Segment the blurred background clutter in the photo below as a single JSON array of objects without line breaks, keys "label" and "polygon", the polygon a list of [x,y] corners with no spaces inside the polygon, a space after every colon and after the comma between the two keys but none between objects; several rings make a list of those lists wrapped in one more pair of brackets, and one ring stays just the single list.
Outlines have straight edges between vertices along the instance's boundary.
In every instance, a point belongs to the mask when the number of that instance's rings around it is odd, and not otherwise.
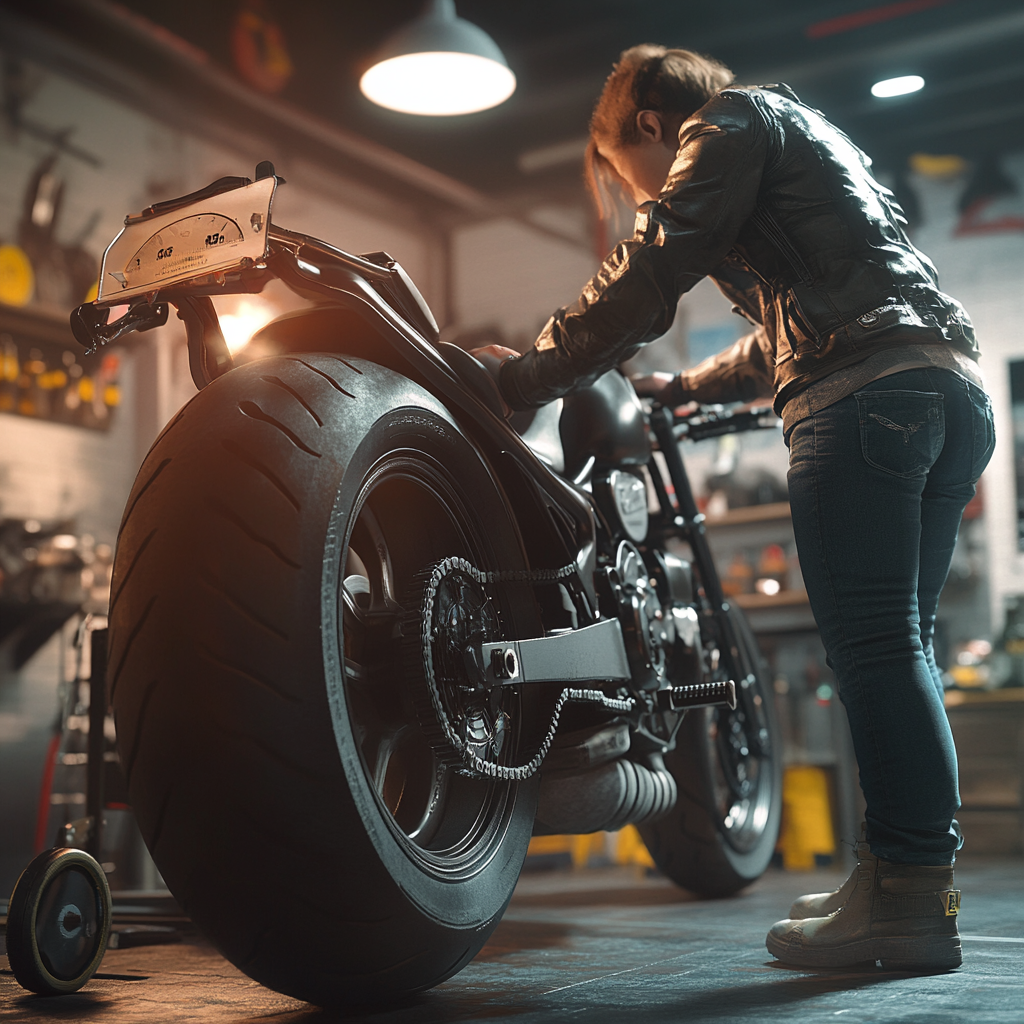
[{"label": "blurred background clutter", "polygon": [[[256,0],[0,0],[0,893],[6,894],[35,849],[51,844],[81,817],[88,724],[88,635],[103,625],[119,519],[138,466],[156,435],[193,393],[182,325],[174,318],[125,347],[86,356],[67,328],[69,308],[95,295],[100,256],[128,214],[271,159],[287,182],[275,198],[274,220],[356,252],[385,250],[400,261],[429,301],[446,339],[468,348],[496,342],[524,351],[554,309],[572,300],[608,250],[632,229],[632,210],[622,205],[605,220],[596,217],[581,180],[588,116],[612,61],[627,46],[652,40],[713,53],[747,83],[785,81],[871,155],[878,178],[898,195],[916,243],[936,262],[943,288],[962,301],[975,320],[997,421],[998,448],[964,520],[940,609],[936,650],[959,751],[967,851],[1021,854],[1024,835],[1024,348],[1020,304],[1024,277],[1024,9],[1018,0],[920,0],[904,3],[733,0],[729,5],[580,0],[458,3],[458,13],[489,39],[490,84],[467,113],[443,91],[414,112],[370,74],[399,57],[394,34],[423,13],[421,1]],[[863,812],[845,717],[807,605],[788,512],[785,449],[778,432],[762,431],[693,444],[684,450],[728,592],[747,612],[772,669],[788,764],[779,864],[798,871],[847,857]],[[672,329],[635,358],[631,370],[681,369],[723,349],[751,328],[706,281],[682,298]],[[117,782],[115,747],[106,743],[108,828],[103,856],[115,887],[158,890],[162,883],[141,848]],[[634,829],[611,836],[537,838],[528,865],[535,868],[617,862],[651,865]],[[216,300],[231,350],[297,300],[282,288]]]}]

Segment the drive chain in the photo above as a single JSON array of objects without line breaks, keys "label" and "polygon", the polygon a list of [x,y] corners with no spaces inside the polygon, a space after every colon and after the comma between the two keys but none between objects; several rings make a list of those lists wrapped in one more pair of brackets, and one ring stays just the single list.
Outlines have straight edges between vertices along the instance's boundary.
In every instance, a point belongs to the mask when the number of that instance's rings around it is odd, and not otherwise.
[{"label": "drive chain", "polygon": [[476,774],[502,781],[515,782],[527,780],[538,772],[553,742],[562,710],[569,701],[595,703],[614,711],[631,712],[636,704],[634,698],[613,698],[596,689],[564,688],[556,700],[548,727],[536,754],[525,764],[514,766],[501,765],[481,757],[469,748],[450,720],[435,676],[432,639],[434,603],[437,591],[445,577],[455,571],[462,572],[482,586],[512,582],[535,584],[556,583],[577,573],[576,566],[571,564],[558,569],[522,570],[487,572],[478,569],[462,557],[450,557],[435,564],[429,574],[423,594],[421,637],[422,666],[432,709],[446,742],[458,756],[462,767]]}]

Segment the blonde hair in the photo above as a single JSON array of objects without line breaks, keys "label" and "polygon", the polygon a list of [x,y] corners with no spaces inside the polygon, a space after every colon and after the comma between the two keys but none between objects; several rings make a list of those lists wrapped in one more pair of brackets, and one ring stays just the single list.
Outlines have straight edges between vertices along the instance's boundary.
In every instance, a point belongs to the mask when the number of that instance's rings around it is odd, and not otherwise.
[{"label": "blonde hair", "polygon": [[725,65],[711,58],[683,49],[672,49],[652,44],[642,44],[623,51],[607,79],[590,121],[590,138],[585,157],[585,174],[588,186],[602,216],[608,211],[607,192],[612,187],[623,188],[626,184],[599,150],[638,144],[641,138],[636,115],[643,110],[652,110],[681,124],[715,95],[734,81],[734,75]]}]

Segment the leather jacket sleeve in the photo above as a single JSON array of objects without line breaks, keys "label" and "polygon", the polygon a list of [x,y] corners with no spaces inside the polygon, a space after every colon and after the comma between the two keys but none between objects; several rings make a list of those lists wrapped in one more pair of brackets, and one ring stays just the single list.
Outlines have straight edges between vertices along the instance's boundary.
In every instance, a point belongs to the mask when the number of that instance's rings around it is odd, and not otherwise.
[{"label": "leather jacket sleeve", "polygon": [[681,127],[679,150],[659,201],[642,204],[638,211],[634,236],[618,245],[584,289],[578,300],[552,316],[531,351],[502,365],[499,382],[508,403],[517,410],[549,403],[576,387],[590,383],[670,328],[679,297],[719,265],[755,208],[768,148],[767,128],[750,99],[737,91],[719,94]]},{"label": "leather jacket sleeve", "polygon": [[774,396],[774,352],[763,327],[757,327],[754,331],[740,339],[727,349],[706,359],[695,367],[680,374],[676,383],[676,393],[681,402],[694,401],[704,404],[725,403],[737,401],[749,402],[757,398],[765,398]]}]

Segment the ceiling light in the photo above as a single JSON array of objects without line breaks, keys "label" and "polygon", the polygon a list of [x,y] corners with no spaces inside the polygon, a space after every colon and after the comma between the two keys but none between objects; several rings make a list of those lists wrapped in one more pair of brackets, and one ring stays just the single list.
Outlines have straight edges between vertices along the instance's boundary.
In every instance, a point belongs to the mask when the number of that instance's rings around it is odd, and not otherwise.
[{"label": "ceiling light", "polygon": [[515,89],[516,79],[498,45],[481,29],[456,15],[454,0],[432,0],[425,13],[393,34],[377,54],[373,64],[360,80],[360,89],[367,98],[381,106],[401,112],[429,116],[461,115],[488,109],[505,101]]},{"label": "ceiling light", "polygon": [[879,98],[890,98],[915,92],[923,88],[925,81],[920,75],[909,75],[883,80],[875,83],[871,88],[872,95]]}]

